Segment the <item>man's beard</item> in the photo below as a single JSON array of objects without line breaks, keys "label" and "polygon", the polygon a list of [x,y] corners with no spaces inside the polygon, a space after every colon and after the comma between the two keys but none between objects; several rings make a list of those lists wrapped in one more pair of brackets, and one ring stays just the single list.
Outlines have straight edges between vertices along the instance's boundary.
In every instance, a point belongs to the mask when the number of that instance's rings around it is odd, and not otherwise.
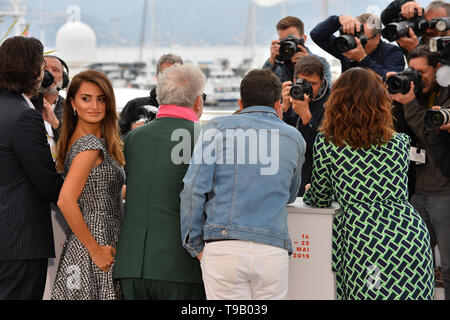
[{"label": "man's beard", "polygon": [[46,88],[42,88],[41,91],[44,94],[50,94],[52,95],[59,94],[59,90],[57,89],[61,89],[62,85],[62,81],[59,81],[54,87],[53,85]]}]

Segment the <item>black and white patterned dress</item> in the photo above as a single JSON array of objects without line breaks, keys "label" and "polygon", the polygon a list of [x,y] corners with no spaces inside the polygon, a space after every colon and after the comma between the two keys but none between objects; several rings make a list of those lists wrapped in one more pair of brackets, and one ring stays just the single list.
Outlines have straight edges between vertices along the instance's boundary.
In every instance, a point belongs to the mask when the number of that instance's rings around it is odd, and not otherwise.
[{"label": "black and white patterned dress", "polygon": [[[84,135],[73,144],[66,157],[64,166],[66,175],[74,158],[81,152],[88,150],[102,150],[104,160],[101,164],[93,168],[78,201],[84,219],[89,229],[99,244],[116,247],[123,217],[121,192],[125,179],[125,174],[123,169],[110,155],[107,150],[106,142],[103,138],[99,139],[93,135]],[[102,300],[121,299],[120,284],[112,279],[114,263],[108,272],[104,272],[95,265],[86,249],[69,228],[62,252],[51,299],[58,300]]]}]

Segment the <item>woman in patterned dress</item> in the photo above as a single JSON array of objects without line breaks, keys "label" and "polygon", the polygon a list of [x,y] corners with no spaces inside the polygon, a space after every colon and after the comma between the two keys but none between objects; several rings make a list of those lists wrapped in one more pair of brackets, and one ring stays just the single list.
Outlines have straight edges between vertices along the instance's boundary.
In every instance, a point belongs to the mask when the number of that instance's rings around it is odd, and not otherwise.
[{"label": "woman in patterned dress", "polygon": [[333,248],[332,267],[336,275],[338,299],[434,299],[434,279],[431,249],[429,243],[429,234],[424,222],[408,201],[407,177],[410,139],[407,135],[395,133],[392,128],[392,118],[387,93],[380,77],[369,69],[354,68],[347,71],[334,83],[331,95],[326,105],[321,131],[315,141],[313,155],[314,162],[311,186],[304,196],[304,202],[315,207],[328,207],[335,196],[341,208],[341,213],[335,217],[333,224]]},{"label": "woman in patterned dress", "polygon": [[66,173],[66,178],[59,197],[58,204],[70,228],[62,251],[51,299],[90,300],[121,299],[119,284],[112,279],[115,251],[122,220],[122,203],[121,192],[124,181],[124,157],[118,131],[114,92],[111,83],[104,74],[94,71],[85,71],[75,76],[69,87],[64,108],[64,124],[58,145],[57,156],[57,169]]}]

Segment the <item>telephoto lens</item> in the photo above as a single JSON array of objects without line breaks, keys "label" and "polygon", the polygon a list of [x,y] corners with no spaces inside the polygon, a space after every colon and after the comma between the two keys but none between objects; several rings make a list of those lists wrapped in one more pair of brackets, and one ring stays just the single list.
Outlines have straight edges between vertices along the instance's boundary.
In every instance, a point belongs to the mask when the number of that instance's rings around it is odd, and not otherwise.
[{"label": "telephoto lens", "polygon": [[407,68],[407,69],[388,78],[386,82],[388,89],[389,94],[398,94],[396,93],[407,94],[410,90],[411,86],[409,85],[412,80],[415,86],[416,95],[421,85],[421,77],[420,73],[416,70],[412,68]]},{"label": "telephoto lens", "polygon": [[448,30],[450,30],[450,17],[443,17],[441,18],[435,18],[430,20],[429,23],[430,28],[431,28],[439,32],[444,32]]},{"label": "telephoto lens", "polygon": [[312,84],[308,81],[300,78],[296,82],[291,88],[290,91],[290,96],[295,100],[299,100],[303,101],[304,99],[304,94],[309,95],[307,96],[312,97],[313,93]]},{"label": "telephoto lens", "polygon": [[360,31],[355,33],[354,35],[347,34],[343,32],[343,28],[341,27],[339,31],[340,31],[340,36],[334,39],[334,48],[341,54],[349,51],[357,47],[357,44],[355,38],[359,39],[364,48],[367,43],[368,39],[367,38],[364,34],[364,25],[360,25]]},{"label": "telephoto lens", "polygon": [[426,113],[424,121],[425,127],[429,129],[435,129],[450,123],[450,110],[448,106],[447,108],[439,109],[440,110],[435,109],[431,109],[426,111]]},{"label": "telephoto lens", "polygon": [[382,31],[382,36],[388,40],[389,42],[395,41],[401,38],[409,35],[409,29],[411,28],[416,32],[417,28],[417,24],[416,21],[412,20],[406,20],[404,21],[396,22],[388,24]]},{"label": "telephoto lens", "polygon": [[351,35],[341,35],[335,39],[334,45],[336,50],[341,53],[344,53],[357,47],[356,43],[355,38],[355,37]]}]

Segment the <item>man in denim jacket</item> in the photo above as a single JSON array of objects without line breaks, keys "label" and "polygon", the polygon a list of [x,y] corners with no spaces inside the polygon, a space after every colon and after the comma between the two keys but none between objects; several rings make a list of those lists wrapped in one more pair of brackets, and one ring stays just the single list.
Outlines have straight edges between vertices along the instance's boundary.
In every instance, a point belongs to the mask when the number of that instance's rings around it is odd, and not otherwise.
[{"label": "man in denim jacket", "polygon": [[191,255],[201,261],[202,275],[208,299],[284,299],[288,288],[288,254],[292,253],[292,246],[288,233],[286,205],[296,200],[301,180],[301,170],[304,160],[305,142],[298,130],[286,124],[279,118],[282,112],[280,103],[281,83],[275,74],[268,70],[251,70],[241,82],[240,113],[216,118],[203,127],[201,135],[195,146],[189,169],[184,179],[184,188],[181,194],[181,225],[183,245]]}]

